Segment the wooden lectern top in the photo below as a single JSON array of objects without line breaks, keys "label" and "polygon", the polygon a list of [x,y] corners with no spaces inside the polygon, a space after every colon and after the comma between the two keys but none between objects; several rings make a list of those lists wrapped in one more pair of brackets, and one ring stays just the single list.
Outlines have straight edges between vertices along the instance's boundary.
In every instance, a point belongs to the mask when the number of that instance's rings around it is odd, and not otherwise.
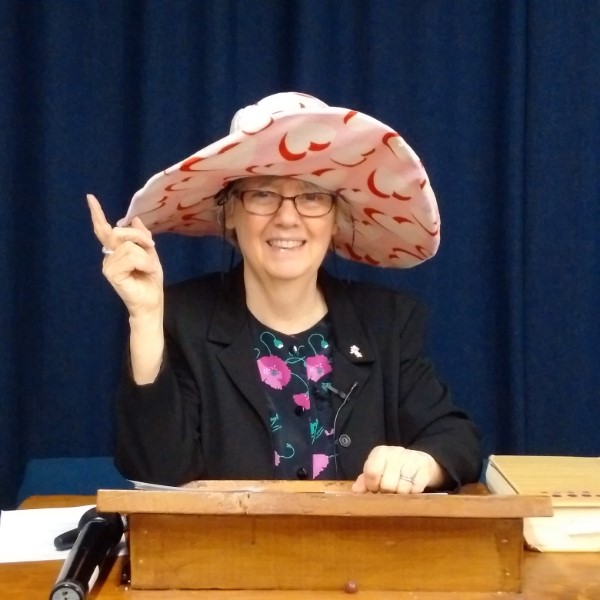
[{"label": "wooden lectern top", "polygon": [[552,504],[546,496],[427,494],[413,494],[409,495],[358,493],[351,492],[352,482],[330,481],[325,482],[311,481],[304,482],[290,481],[224,481],[198,481],[174,490],[99,490],[97,497],[98,510],[105,512],[134,513],[240,515],[292,515],[381,517],[386,516],[404,517],[519,518],[535,516],[549,516],[553,514]]},{"label": "wooden lectern top", "polygon": [[352,493],[351,482],[243,481],[203,481],[179,489],[161,490],[100,490],[96,499],[99,511],[128,514],[132,588],[140,589],[317,590],[444,591],[520,591],[523,550],[523,517],[552,515],[549,497],[447,494],[427,494],[409,495]]}]

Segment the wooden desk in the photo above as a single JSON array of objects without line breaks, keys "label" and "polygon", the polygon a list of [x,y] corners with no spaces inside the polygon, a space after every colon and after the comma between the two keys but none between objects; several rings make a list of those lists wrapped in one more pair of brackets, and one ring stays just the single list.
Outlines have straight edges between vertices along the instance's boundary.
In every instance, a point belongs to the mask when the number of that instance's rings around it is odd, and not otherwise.
[{"label": "wooden desk", "polygon": [[[600,553],[580,554],[555,553],[545,554],[526,552],[524,561],[523,590],[521,594],[475,593],[392,592],[359,592],[358,600],[600,600]],[[98,583],[90,595],[90,600],[284,600],[341,600],[348,596],[344,592],[260,591],[149,591],[128,589],[120,580],[125,558],[118,558],[104,580]],[[19,600],[47,600],[62,563],[58,561],[0,564],[0,598]],[[22,508],[73,506],[95,503],[95,496],[53,496],[49,497],[32,497],[23,503]]]}]

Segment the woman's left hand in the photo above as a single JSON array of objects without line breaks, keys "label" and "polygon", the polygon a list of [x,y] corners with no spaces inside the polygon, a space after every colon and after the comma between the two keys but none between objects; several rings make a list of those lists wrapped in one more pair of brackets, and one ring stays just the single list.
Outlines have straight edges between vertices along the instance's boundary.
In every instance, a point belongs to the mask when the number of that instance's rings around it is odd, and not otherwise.
[{"label": "woman's left hand", "polygon": [[409,493],[419,493],[428,487],[436,488],[443,485],[446,475],[444,470],[431,455],[421,451],[408,449],[400,446],[377,446],[370,453],[363,468],[363,472],[353,484],[352,491],[358,492]]}]

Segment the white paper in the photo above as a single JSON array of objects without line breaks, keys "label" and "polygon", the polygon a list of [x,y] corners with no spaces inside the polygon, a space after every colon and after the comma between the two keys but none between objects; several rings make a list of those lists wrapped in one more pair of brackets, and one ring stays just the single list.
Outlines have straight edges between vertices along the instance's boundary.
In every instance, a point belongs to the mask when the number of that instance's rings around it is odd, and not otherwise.
[{"label": "white paper", "polygon": [[[149,483],[140,481],[130,480],[136,490],[156,491],[171,491],[175,490],[179,491],[202,492],[210,492],[215,491],[214,489],[201,486],[203,485],[193,486],[194,485],[177,487],[165,485]],[[265,491],[264,486],[243,486],[230,491],[241,492],[261,492]]]},{"label": "white paper", "polygon": [[[0,563],[40,561],[49,560],[65,560],[70,550],[59,551],[55,549],[54,544],[55,537],[78,526],[81,516],[89,509],[96,505],[84,505],[76,507],[36,509],[23,509],[1,512],[0,521]],[[118,552],[122,554],[126,552],[126,545],[122,539]]]},{"label": "white paper", "polygon": [[135,489],[139,490],[156,491],[165,490],[163,491],[172,490],[184,490],[187,488],[183,488],[158,484],[149,483],[132,480],[129,481],[133,484]]},{"label": "white paper", "polygon": [[566,522],[565,527],[566,534],[573,536],[586,535],[594,535],[598,536],[600,533],[600,513],[586,518],[585,520],[581,519],[571,519]]}]

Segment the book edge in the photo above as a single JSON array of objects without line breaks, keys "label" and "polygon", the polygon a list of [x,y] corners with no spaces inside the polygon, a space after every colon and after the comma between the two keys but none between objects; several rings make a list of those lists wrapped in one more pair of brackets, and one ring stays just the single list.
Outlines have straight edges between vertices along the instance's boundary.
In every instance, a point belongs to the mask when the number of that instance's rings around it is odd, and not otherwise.
[{"label": "book edge", "polygon": [[[491,454],[488,459],[488,466],[486,469],[486,485],[487,483],[487,471],[491,468],[495,469],[492,475],[493,482],[496,487],[500,486],[503,491],[494,493],[512,493],[526,495],[547,495],[551,498],[554,509],[567,508],[600,508],[600,497],[598,497],[596,491],[594,497],[589,498],[582,495],[583,489],[577,491],[577,497],[558,497],[535,490],[529,490],[525,491],[519,488],[518,482],[514,480],[506,470],[507,465],[502,465],[502,459],[508,456],[511,460],[520,458],[521,455],[497,455]],[[585,458],[597,459],[600,467],[600,457],[580,457]],[[532,458],[528,455],[523,455],[524,458]],[[544,456],[545,459],[551,459],[551,456]],[[552,482],[548,482],[548,487],[552,486]]]}]

